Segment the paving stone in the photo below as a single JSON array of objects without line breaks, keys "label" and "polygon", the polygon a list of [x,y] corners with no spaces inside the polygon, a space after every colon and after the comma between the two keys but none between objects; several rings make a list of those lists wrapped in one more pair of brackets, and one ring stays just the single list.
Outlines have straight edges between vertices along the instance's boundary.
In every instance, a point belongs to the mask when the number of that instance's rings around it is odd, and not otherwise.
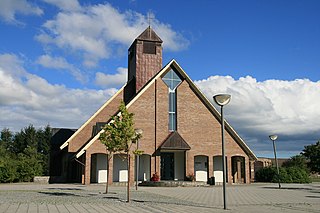
[{"label": "paving stone", "polygon": [[[103,194],[105,185],[95,184],[89,186],[85,186],[76,184],[47,184],[45,185],[28,183],[30,184],[0,184],[0,213],[16,213],[25,212],[40,213],[44,212],[55,213],[68,213],[83,212],[96,213],[109,212],[134,213],[153,212],[157,213],[166,212],[184,213],[199,212],[224,212],[223,207],[222,186],[200,187],[139,187],[139,191],[131,190],[131,199],[129,203],[126,202],[126,187],[110,187],[110,194]],[[253,184],[249,185],[227,185],[227,202],[228,212],[290,212],[319,212],[320,206],[320,184],[283,184],[282,189],[278,189],[276,184]]]}]

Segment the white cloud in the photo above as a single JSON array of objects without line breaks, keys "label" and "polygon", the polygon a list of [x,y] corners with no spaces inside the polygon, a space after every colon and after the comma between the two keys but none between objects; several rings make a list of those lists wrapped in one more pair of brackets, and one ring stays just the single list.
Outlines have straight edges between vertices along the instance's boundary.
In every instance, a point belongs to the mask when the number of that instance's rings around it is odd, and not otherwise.
[{"label": "white cloud", "polygon": [[286,156],[300,153],[304,146],[316,142],[320,137],[320,112],[319,108],[320,102],[320,81],[314,82],[307,79],[299,79],[291,81],[271,80],[260,82],[249,76],[241,78],[237,80],[229,76],[212,76],[206,79],[195,82],[212,103],[212,96],[219,93],[227,93],[232,95],[231,101],[225,108],[226,118],[235,129],[247,142],[250,147],[260,155],[266,152],[262,151],[270,150],[265,153],[271,153],[272,149],[269,142],[268,135],[273,134],[279,134],[279,151],[282,151],[282,155]]},{"label": "white cloud", "polygon": [[[22,61],[17,56],[5,54],[0,56],[0,129],[7,127],[15,131],[17,131],[31,123],[38,127],[48,124],[54,127],[67,127],[76,128],[87,119],[110,97],[115,93],[115,89],[98,90],[80,89],[71,89],[67,88],[63,85],[54,85],[49,83],[44,79],[30,73],[24,70]],[[18,68],[19,72],[14,71]]]},{"label": "white cloud", "polygon": [[64,0],[43,0],[44,2],[57,6],[59,9],[67,11],[73,11],[80,10],[81,8],[81,7],[78,1],[76,0],[66,0],[68,1]]},{"label": "white cloud", "polygon": [[107,88],[116,87],[116,88],[123,85],[127,80],[127,68],[120,67],[117,69],[117,73],[113,75],[109,74],[106,74],[99,72],[96,73],[95,82],[97,85],[103,88]]},{"label": "white cloud", "polygon": [[36,63],[37,63],[43,66],[43,67],[57,69],[63,69],[69,71],[74,78],[75,76],[75,79],[82,83],[86,83],[88,78],[88,77],[77,68],[71,64],[67,62],[64,58],[60,57],[53,57],[49,55],[42,55],[37,59]]},{"label": "white cloud", "polygon": [[[135,38],[147,28],[148,24],[147,17],[142,14],[130,10],[122,12],[107,3],[105,4],[82,6],[80,10],[70,11],[60,11],[55,18],[44,23],[43,28],[43,32],[36,36],[37,40],[47,45],[51,44],[63,49],[67,49],[76,54],[81,54],[83,58],[83,64],[89,67],[93,67],[102,59],[106,59],[115,54],[115,47],[127,48]],[[165,49],[173,51],[184,49],[189,45],[189,41],[177,32],[173,31],[172,27],[153,18],[152,26],[163,40]],[[54,1],[57,5],[61,3],[61,1]]]},{"label": "white cloud", "polygon": [[6,22],[11,23],[20,23],[20,22],[16,20],[16,14],[31,15],[42,15],[43,13],[43,11],[38,7],[32,4],[26,0],[1,0],[0,3],[0,15]]},{"label": "white cloud", "polygon": [[211,78],[195,82],[212,102],[212,95],[220,93],[227,93],[232,95],[231,103],[225,109],[228,115],[228,118],[236,123],[243,129],[266,132],[267,133],[277,132],[286,135],[296,135],[316,132],[320,130],[320,115],[319,104],[320,106],[320,81],[316,82],[312,82],[307,79],[299,79],[291,81],[271,80],[260,82],[249,76],[236,80],[229,76],[225,77],[219,76],[212,76]]}]

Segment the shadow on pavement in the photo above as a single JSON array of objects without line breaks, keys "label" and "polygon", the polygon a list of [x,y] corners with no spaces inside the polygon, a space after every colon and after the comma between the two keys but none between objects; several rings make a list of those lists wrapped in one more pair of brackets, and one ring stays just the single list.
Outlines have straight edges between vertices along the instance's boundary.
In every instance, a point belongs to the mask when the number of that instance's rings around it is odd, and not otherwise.
[{"label": "shadow on pavement", "polygon": [[58,192],[39,192],[37,193],[53,196],[71,196],[80,197],[80,195],[77,195],[72,193]]}]

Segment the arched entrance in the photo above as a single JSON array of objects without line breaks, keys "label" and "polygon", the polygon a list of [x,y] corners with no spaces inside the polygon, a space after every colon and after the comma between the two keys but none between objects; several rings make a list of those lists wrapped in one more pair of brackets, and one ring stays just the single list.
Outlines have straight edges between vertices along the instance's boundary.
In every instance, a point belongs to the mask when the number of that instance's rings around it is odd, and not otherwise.
[{"label": "arched entrance", "polygon": [[122,154],[117,154],[113,155],[113,182],[127,182],[128,180],[128,179],[127,160],[126,155]]},{"label": "arched entrance", "polygon": [[[222,156],[214,156],[213,159],[213,172],[215,179],[215,183],[223,184],[223,173],[222,160]],[[226,167],[226,182],[228,182],[228,169],[227,156],[225,157]]]},{"label": "arched entrance", "polygon": [[203,181],[207,182],[208,180],[208,156],[200,155],[194,157],[194,170],[195,180],[198,181]]},{"label": "arched entrance", "polygon": [[92,154],[91,157],[91,171],[90,182],[93,183],[103,183],[107,182],[107,155],[105,154]]},{"label": "arched entrance", "polygon": [[[151,155],[146,154],[142,154],[144,155],[139,156],[139,170],[138,181],[148,181],[150,180],[151,172]],[[137,161],[135,161],[135,169],[137,165]],[[135,170],[135,181],[136,179],[136,168]]]},{"label": "arched entrance", "polygon": [[245,165],[245,158],[241,156],[233,156],[232,158],[231,156],[232,170],[233,183],[244,183],[246,182]]}]

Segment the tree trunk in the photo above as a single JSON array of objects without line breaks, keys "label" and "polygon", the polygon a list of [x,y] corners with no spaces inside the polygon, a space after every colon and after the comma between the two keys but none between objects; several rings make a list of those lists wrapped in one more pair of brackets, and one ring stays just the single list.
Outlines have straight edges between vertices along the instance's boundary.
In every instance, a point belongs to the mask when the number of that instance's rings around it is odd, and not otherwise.
[{"label": "tree trunk", "polygon": [[131,168],[130,161],[130,155],[128,151],[127,154],[127,164],[128,174],[127,189],[127,202],[130,202],[130,166]]},{"label": "tree trunk", "polygon": [[110,177],[109,174],[109,167],[110,169],[109,164],[112,157],[112,154],[111,157],[108,155],[107,156],[107,176],[106,189],[105,193],[108,194],[109,182]]}]

